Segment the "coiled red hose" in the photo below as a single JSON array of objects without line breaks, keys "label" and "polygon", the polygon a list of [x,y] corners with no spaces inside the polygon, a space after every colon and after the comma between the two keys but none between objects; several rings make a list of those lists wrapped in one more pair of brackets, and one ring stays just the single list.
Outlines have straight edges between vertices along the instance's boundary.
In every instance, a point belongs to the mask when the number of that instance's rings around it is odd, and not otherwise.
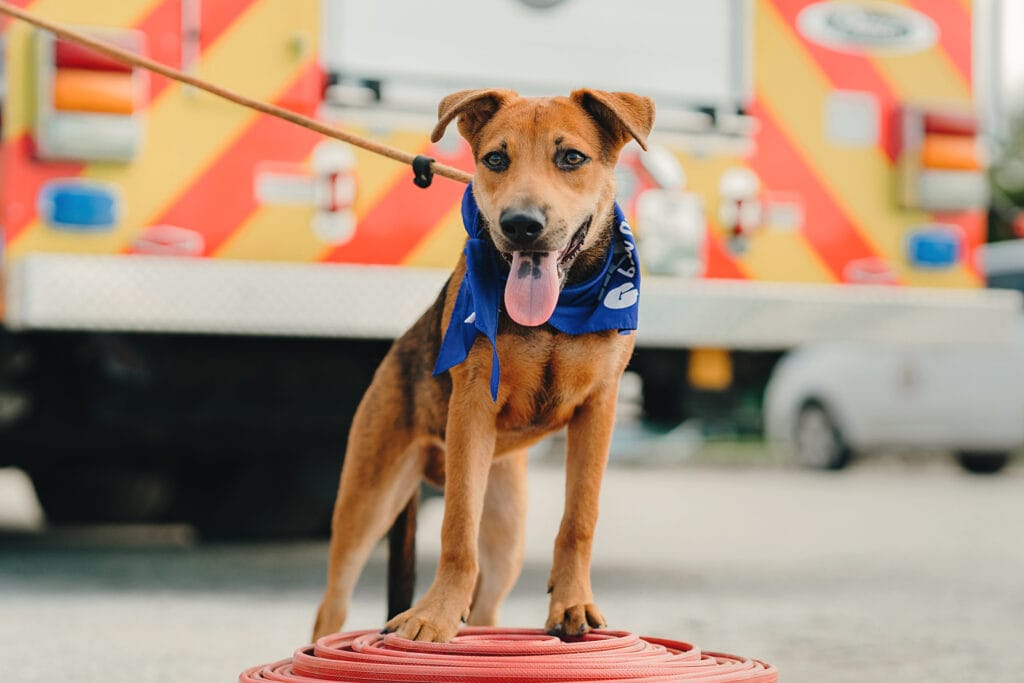
[{"label": "coiled red hose", "polygon": [[545,634],[542,630],[465,627],[454,640],[446,644],[415,642],[370,630],[333,634],[297,651],[292,658],[246,670],[239,677],[240,683],[276,682],[280,683],[429,682],[489,683],[498,681],[560,683],[648,681],[699,683],[777,683],[777,669],[763,662],[721,653],[704,652],[689,643],[639,636],[624,631],[598,630],[567,642]]}]

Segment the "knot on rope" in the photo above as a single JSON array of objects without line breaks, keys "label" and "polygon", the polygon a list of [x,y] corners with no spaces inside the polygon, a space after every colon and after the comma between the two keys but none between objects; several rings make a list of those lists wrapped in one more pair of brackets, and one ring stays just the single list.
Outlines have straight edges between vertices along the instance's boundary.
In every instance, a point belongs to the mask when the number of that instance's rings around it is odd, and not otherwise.
[{"label": "knot on rope", "polygon": [[412,162],[412,166],[414,173],[414,184],[421,188],[426,188],[431,185],[433,177],[432,165],[436,159],[422,155],[417,155]]}]

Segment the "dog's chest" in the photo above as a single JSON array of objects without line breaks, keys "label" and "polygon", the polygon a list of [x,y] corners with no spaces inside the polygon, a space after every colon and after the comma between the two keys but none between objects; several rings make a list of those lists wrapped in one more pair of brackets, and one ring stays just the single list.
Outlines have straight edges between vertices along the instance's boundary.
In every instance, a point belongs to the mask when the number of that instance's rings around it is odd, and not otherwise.
[{"label": "dog's chest", "polygon": [[497,421],[498,433],[526,434],[545,433],[561,428],[568,423],[576,409],[602,384],[617,381],[629,357],[630,340],[612,332],[576,336],[539,332],[521,337],[500,335],[498,349],[501,362],[501,404]]}]

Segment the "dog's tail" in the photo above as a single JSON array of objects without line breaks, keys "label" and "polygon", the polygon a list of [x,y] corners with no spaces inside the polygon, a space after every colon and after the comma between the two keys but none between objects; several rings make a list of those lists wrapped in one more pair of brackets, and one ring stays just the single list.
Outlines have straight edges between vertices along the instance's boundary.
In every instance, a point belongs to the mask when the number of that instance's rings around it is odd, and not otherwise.
[{"label": "dog's tail", "polygon": [[389,531],[388,536],[389,545],[387,615],[388,620],[411,607],[415,586],[415,539],[420,492],[417,488]]}]

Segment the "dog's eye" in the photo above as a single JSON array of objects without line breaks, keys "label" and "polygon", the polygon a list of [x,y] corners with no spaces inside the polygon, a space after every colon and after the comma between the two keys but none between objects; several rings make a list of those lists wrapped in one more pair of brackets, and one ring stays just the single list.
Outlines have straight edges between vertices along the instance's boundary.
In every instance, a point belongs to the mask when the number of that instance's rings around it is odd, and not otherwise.
[{"label": "dog's eye", "polygon": [[571,149],[560,152],[556,157],[555,161],[558,166],[564,170],[574,170],[578,168],[588,161],[588,157],[578,150]]},{"label": "dog's eye", "polygon": [[491,170],[500,172],[508,168],[509,162],[508,156],[504,153],[495,151],[487,154],[482,158],[483,164]]}]

